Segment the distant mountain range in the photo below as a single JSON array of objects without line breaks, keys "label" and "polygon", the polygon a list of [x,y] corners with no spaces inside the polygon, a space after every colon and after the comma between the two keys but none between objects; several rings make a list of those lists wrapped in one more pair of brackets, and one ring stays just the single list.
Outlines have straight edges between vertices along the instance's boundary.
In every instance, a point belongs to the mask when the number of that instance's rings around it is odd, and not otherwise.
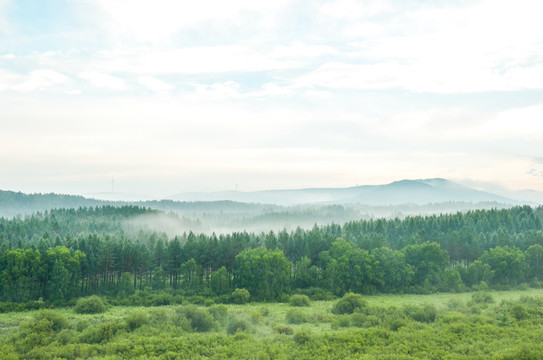
[{"label": "distant mountain range", "polygon": [[276,206],[307,205],[321,206],[325,205],[386,206],[390,206],[406,204],[419,205],[447,203],[463,203],[470,204],[485,203],[486,208],[492,204],[515,205],[524,204],[535,205],[543,203],[543,193],[532,191],[510,192],[511,196],[507,197],[484,191],[477,190],[445,179],[435,178],[433,179],[403,180],[383,185],[370,185],[345,188],[316,188],[281,190],[272,190],[248,192],[234,191],[204,193],[200,192],[181,193],[161,200],[153,200],[137,201],[137,196],[118,193],[94,194],[96,198],[71,195],[49,194],[27,194],[9,191],[0,191],[0,215],[9,217],[57,208],[72,208],[109,205],[115,206],[132,205],[154,208],[160,210],[194,214],[198,213],[226,211],[239,214],[248,214],[263,211],[277,210]]},{"label": "distant mountain range", "polygon": [[282,205],[309,204],[357,204],[376,205],[421,204],[451,202],[494,202],[508,204],[538,203],[537,199],[532,201],[513,199],[491,193],[470,188],[445,179],[435,178],[433,179],[403,180],[384,185],[369,185],[344,188],[315,188],[291,190],[272,190],[249,192],[232,191],[207,193],[197,192],[183,193],[170,196],[170,199],[178,201],[209,201],[228,200],[242,202],[275,204]]}]

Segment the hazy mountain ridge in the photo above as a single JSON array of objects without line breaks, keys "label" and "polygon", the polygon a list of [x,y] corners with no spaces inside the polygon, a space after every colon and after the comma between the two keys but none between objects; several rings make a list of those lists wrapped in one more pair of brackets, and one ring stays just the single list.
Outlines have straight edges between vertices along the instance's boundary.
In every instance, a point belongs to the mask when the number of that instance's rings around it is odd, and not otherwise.
[{"label": "hazy mountain ridge", "polygon": [[[210,193],[198,192],[178,194],[164,200],[126,201],[102,200],[75,195],[47,194],[27,194],[9,191],[0,191],[0,216],[10,217],[59,208],[67,208],[132,205],[166,211],[172,211],[191,220],[202,220],[202,231],[234,225],[239,229],[249,228],[257,223],[275,219],[269,224],[275,227],[310,226],[315,223],[336,222],[348,221],[352,219],[378,216],[387,217],[428,214],[433,213],[463,211],[476,208],[507,207],[522,204],[536,205],[538,192],[531,193],[536,201],[516,200],[488,192],[477,190],[445,179],[435,178],[434,179],[402,180],[383,185],[368,185],[345,188],[319,188],[272,190],[249,192],[231,191]],[[342,208],[330,211],[329,205],[338,205]],[[112,199],[118,193],[110,193]]]},{"label": "hazy mountain ridge", "polygon": [[119,206],[132,205],[166,211],[202,213],[211,212],[219,212],[223,211],[231,213],[252,213],[258,210],[262,210],[271,211],[280,207],[272,205],[243,203],[227,200],[223,200],[210,202],[206,201],[186,201],[184,202],[169,200],[124,201],[102,200],[76,195],[71,195],[50,193],[46,194],[38,193],[28,194],[17,192],[0,190],[0,216],[9,217],[20,215],[24,215],[47,210],[65,208],[93,207],[98,206]]},{"label": "hazy mountain ridge", "polygon": [[[267,200],[286,200],[293,199],[302,203],[296,205],[288,204],[281,205],[250,202],[238,202],[230,200],[202,201],[181,201],[167,200],[139,201],[111,201],[91,199],[80,196],[49,194],[26,194],[0,190],[0,217],[24,216],[53,209],[86,207],[87,208],[108,206],[119,207],[129,205],[157,210],[161,212],[138,217],[126,223],[127,229],[152,229],[159,232],[165,232],[172,236],[189,231],[207,233],[227,233],[239,231],[248,231],[255,232],[286,229],[290,231],[297,228],[310,229],[316,224],[324,225],[333,223],[340,224],[355,220],[377,218],[403,218],[410,216],[463,212],[478,209],[499,209],[513,207],[514,203],[501,200],[476,202],[462,201],[437,201],[420,204],[416,203],[404,193],[414,194],[437,191],[435,184],[452,192],[462,190],[482,195],[477,191],[440,179],[432,179],[423,181],[401,181],[381,186],[368,186],[338,189],[273,190],[266,192],[268,196]],[[400,204],[386,204],[374,201],[388,197],[396,201],[406,201]],[[257,201],[252,193],[241,193],[246,201]],[[446,199],[445,195],[433,198]],[[377,204],[367,204],[372,200]],[[459,194],[452,194],[459,199]]]},{"label": "hazy mountain ridge", "polygon": [[495,202],[515,205],[529,202],[508,198],[488,192],[473,189],[445,179],[435,178],[434,179],[402,180],[383,185],[367,185],[345,188],[311,188],[305,189],[271,190],[248,192],[231,191],[206,193],[198,192],[176,194],[168,198],[179,201],[210,201],[227,200],[257,203],[267,203],[283,205],[308,204],[355,204],[378,205],[395,205],[411,203],[420,205],[430,203],[453,202]]}]

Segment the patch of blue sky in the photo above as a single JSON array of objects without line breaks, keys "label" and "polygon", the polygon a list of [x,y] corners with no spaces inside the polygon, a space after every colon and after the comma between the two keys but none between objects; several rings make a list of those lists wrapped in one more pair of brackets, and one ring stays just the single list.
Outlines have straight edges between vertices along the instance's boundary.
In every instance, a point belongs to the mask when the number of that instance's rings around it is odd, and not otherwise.
[{"label": "patch of blue sky", "polygon": [[12,53],[18,56],[53,51],[66,51],[76,49],[96,49],[103,45],[104,33],[97,27],[93,27],[84,19],[72,1],[62,0],[19,0],[8,3],[6,14],[9,31],[0,34],[0,53]]}]

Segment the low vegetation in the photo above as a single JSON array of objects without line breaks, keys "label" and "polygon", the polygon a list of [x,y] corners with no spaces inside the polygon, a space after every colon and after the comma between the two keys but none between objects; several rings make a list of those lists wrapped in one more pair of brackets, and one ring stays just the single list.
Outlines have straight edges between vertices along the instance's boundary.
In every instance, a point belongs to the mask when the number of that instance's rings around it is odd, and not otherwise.
[{"label": "low vegetation", "polygon": [[310,306],[310,299],[307,295],[295,294],[297,295],[292,295],[289,299],[289,303],[291,306],[298,307],[306,307]]},{"label": "low vegetation", "polygon": [[436,359],[537,359],[543,357],[543,347],[538,340],[543,336],[543,289],[505,292],[479,292],[460,294],[366,296],[348,294],[336,301],[313,301],[309,307],[294,307],[285,303],[252,303],[241,305],[174,305],[138,308],[121,306],[113,306],[101,314],[82,314],[75,311],[77,306],[52,310],[47,309],[0,314],[0,359],[98,359],[127,358],[136,359],[157,358],[161,359],[226,358],[251,359],[327,359],[331,358]]},{"label": "low vegetation", "polygon": [[94,295],[89,297],[79,299],[76,304],[74,308],[74,312],[81,314],[92,314],[103,313],[106,309],[106,305],[102,299]]}]

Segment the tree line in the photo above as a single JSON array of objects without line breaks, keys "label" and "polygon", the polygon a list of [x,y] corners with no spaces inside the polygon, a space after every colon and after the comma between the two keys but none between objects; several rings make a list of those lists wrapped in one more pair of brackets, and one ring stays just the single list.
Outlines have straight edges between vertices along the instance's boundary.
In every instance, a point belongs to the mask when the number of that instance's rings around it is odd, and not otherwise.
[{"label": "tree line", "polygon": [[200,234],[188,233],[170,238],[164,234],[144,231],[126,233],[122,225],[123,219],[157,211],[133,206],[118,207],[106,206],[94,208],[63,209],[10,219],[0,219],[0,300],[19,302],[42,299],[48,301],[66,302],[75,297],[93,294],[128,296],[139,290],[169,291],[225,298],[236,288],[247,289],[252,299],[263,301],[280,300],[290,292],[320,293],[325,292],[338,296],[350,291],[361,293],[380,293],[458,291],[484,282],[492,286],[513,286],[526,282],[538,283],[543,266],[543,208],[520,207],[498,210],[479,210],[462,213],[395,219],[360,220],[338,225],[315,226],[311,229],[262,233]]}]

